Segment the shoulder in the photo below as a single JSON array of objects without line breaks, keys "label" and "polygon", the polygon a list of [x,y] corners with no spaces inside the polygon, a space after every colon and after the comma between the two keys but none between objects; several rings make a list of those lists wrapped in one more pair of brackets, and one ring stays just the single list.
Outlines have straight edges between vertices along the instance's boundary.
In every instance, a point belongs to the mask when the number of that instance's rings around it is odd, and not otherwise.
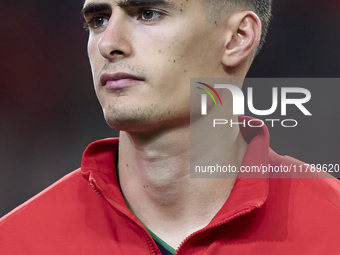
[{"label": "shoulder", "polygon": [[[289,171],[288,175],[275,174],[271,175],[270,182],[273,185],[284,187],[286,185],[285,192],[290,195],[290,199],[297,201],[301,198],[301,203],[296,205],[308,207],[312,207],[316,206],[317,210],[321,211],[328,210],[328,212],[333,212],[335,215],[340,216],[340,181],[328,173],[326,173],[317,169],[311,169],[311,165],[289,156],[281,156],[272,151],[270,153],[270,161],[273,165],[280,166],[286,166]],[[277,193],[282,193],[274,187],[270,189],[275,189]]]},{"label": "shoulder", "polygon": [[[0,219],[0,246],[6,250],[6,248],[20,252],[24,249],[25,245],[34,246],[35,243],[39,247],[44,247],[43,242],[52,246],[57,237],[67,236],[72,233],[72,226],[79,226],[84,225],[83,216],[89,211],[93,211],[92,206],[96,206],[100,200],[86,180],[82,175],[79,168],[73,172],[67,175],[49,187],[15,209]],[[81,231],[85,229],[80,227]],[[48,237],[53,235],[53,238]]]},{"label": "shoulder", "polygon": [[48,210],[53,210],[61,204],[71,203],[73,200],[77,199],[75,195],[80,186],[86,184],[86,180],[82,177],[79,169],[78,169],[65,176],[47,188],[24,203],[16,208],[12,211],[0,219],[0,231],[8,224],[16,224],[21,221],[26,221],[31,218],[41,217],[43,213],[47,213]]}]

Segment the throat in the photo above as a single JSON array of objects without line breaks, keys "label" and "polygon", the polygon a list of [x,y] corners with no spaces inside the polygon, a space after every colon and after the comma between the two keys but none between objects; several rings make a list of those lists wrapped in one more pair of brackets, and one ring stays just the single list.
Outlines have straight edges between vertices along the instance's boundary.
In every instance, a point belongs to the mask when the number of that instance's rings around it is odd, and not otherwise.
[{"label": "throat", "polygon": [[[146,227],[172,247],[175,248],[189,235],[207,226],[213,218],[222,207],[228,198],[234,186],[237,174],[232,178],[190,178],[190,147],[189,134],[180,137],[174,136],[170,137],[164,136],[161,141],[154,141],[150,144],[141,144],[126,133],[121,132],[119,151],[119,179],[123,196],[129,208],[142,223]],[[246,148],[245,144],[242,144],[242,148],[241,152],[236,152],[232,157],[238,160],[243,158]],[[235,157],[239,154],[243,155]],[[182,139],[186,137],[189,139]]]}]

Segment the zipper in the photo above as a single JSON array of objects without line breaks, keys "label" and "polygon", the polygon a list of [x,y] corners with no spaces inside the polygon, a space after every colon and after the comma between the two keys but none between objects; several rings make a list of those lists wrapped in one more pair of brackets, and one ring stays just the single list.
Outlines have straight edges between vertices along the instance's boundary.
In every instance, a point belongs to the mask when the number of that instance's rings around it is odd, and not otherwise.
[{"label": "zipper", "polygon": [[136,223],[134,221],[134,224],[138,225],[142,231],[147,240],[149,248],[151,248],[151,254],[158,255],[158,253],[154,245],[154,241],[150,237],[149,233]]},{"label": "zipper", "polygon": [[209,230],[220,226],[226,223],[253,211],[255,209],[259,207],[257,206],[255,206],[251,208],[240,212],[236,213],[233,215],[224,220],[210,226],[197,231],[193,233],[183,240],[181,244],[179,246],[175,253],[175,255],[179,255],[181,250],[188,241],[190,239],[197,235]]}]

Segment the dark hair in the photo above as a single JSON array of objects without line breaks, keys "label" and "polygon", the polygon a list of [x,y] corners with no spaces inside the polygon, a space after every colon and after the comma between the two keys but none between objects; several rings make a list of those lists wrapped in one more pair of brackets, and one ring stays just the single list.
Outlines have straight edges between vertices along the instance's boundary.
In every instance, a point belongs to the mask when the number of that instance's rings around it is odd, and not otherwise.
[{"label": "dark hair", "polygon": [[252,11],[257,14],[261,22],[262,26],[262,32],[261,39],[255,53],[257,55],[261,48],[265,40],[270,22],[272,18],[272,0],[200,0],[207,11],[208,15],[208,19],[210,17],[216,16],[216,13],[221,13],[226,11],[226,13],[231,13],[235,11],[242,10],[248,10]]}]

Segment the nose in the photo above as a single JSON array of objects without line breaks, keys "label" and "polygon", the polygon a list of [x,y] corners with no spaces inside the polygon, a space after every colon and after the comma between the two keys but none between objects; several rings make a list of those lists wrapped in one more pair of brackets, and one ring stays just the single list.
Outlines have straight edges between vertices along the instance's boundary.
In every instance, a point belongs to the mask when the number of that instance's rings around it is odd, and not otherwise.
[{"label": "nose", "polygon": [[118,13],[114,15],[112,14],[108,24],[102,36],[98,42],[98,47],[99,51],[102,56],[110,61],[115,61],[115,60],[129,56],[132,52],[131,41],[132,38],[129,32],[128,21],[127,23],[126,19],[123,14],[118,14]]}]

